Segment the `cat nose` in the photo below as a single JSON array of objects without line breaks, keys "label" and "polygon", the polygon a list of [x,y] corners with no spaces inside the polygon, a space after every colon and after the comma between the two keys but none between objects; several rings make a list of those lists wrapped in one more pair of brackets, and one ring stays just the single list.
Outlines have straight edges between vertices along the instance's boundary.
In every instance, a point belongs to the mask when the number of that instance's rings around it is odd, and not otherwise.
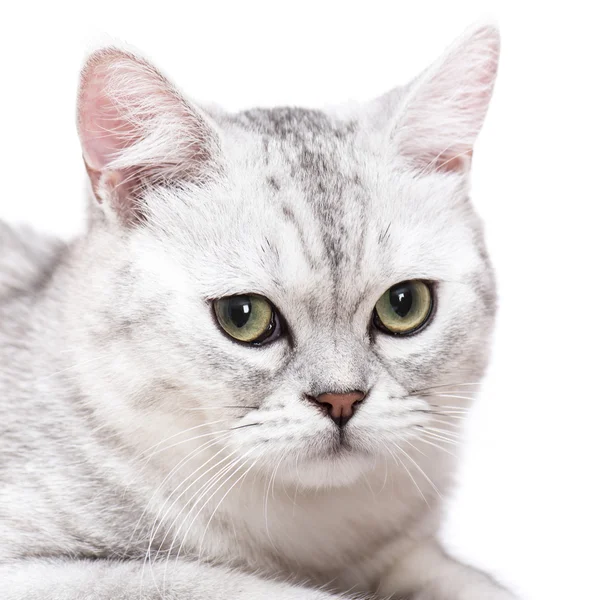
[{"label": "cat nose", "polygon": [[354,414],[358,404],[364,400],[366,394],[361,391],[353,391],[346,393],[337,393],[329,392],[320,394],[316,397],[308,396],[309,399],[322,407],[326,410],[328,415],[340,428],[344,426]]}]

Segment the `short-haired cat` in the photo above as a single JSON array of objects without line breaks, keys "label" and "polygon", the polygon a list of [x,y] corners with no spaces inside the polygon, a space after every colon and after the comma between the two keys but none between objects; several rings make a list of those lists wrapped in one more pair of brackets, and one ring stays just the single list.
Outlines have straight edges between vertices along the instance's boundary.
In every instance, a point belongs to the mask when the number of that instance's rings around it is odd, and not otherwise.
[{"label": "short-haired cat", "polygon": [[0,225],[0,594],[4,600],[148,599],[207,600],[322,600],[360,595],[413,600],[508,600],[514,597],[488,576],[449,557],[437,541],[443,503],[456,468],[455,445],[486,363],[495,310],[495,284],[479,220],[469,200],[469,174],[473,147],[488,108],[497,69],[500,36],[492,24],[470,28],[440,59],[409,84],[368,103],[341,110],[257,109],[231,114],[191,102],[147,61],[115,47],[94,52],[83,70],[78,98],[78,128],[91,187],[87,233],[70,244]]}]

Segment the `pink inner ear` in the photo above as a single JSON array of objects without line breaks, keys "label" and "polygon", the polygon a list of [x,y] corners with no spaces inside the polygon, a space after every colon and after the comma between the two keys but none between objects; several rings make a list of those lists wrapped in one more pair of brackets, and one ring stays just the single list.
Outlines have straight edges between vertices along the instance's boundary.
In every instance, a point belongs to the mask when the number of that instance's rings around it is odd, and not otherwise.
[{"label": "pink inner ear", "polygon": [[102,199],[98,194],[98,190],[101,178],[104,177],[104,185],[113,191],[112,198],[112,206],[122,223],[130,223],[142,220],[143,216],[134,201],[135,188],[138,183],[130,168],[122,171],[112,171],[102,172],[91,168],[86,161],[85,165],[92,187],[98,201],[102,204]]},{"label": "pink inner ear", "polygon": [[100,64],[93,65],[83,77],[79,102],[79,129],[84,153],[84,157],[89,168],[100,171],[105,169],[131,141],[135,134],[134,127],[121,112],[114,99],[107,94],[107,87],[109,83],[109,65],[105,62]]},{"label": "pink inner ear", "polygon": [[117,49],[107,49],[100,51],[91,57],[82,74],[78,106],[78,127],[85,162],[96,197],[114,210],[123,221],[131,221],[142,209],[141,196],[150,185],[185,178],[202,179],[214,166],[211,161],[212,153],[217,147],[218,137],[194,106],[189,104],[156,69],[139,57]]},{"label": "pink inner ear", "polygon": [[464,172],[469,168],[473,152],[471,149],[458,154],[444,153],[436,157],[431,166],[438,172],[453,172],[457,173]]},{"label": "pink inner ear", "polygon": [[406,158],[420,170],[434,170],[444,172],[466,172],[469,168],[474,144],[482,126],[491,96],[497,69],[499,45],[498,31],[492,26],[483,26],[470,32],[457,41],[444,56],[430,67],[415,85],[413,93],[409,96],[400,119],[394,130],[395,142]]}]

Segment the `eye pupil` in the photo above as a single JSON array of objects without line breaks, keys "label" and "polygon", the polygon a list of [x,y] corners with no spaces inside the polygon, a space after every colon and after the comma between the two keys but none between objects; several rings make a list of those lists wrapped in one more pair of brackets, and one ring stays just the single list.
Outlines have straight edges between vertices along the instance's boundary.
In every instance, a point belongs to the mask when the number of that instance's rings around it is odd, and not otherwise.
[{"label": "eye pupil", "polygon": [[240,295],[231,298],[227,306],[228,317],[231,323],[237,327],[240,328],[244,327],[248,322],[251,315],[252,303],[249,296]]},{"label": "eye pupil", "polygon": [[218,324],[224,333],[230,337],[240,342],[256,345],[260,345],[276,339],[281,335],[281,328],[278,314],[270,302],[264,297],[253,294],[240,294],[221,298],[214,301],[213,306],[214,314]]},{"label": "eye pupil", "polygon": [[408,280],[399,283],[388,289],[380,298],[376,304],[373,315],[373,323],[377,328],[385,333],[393,335],[408,335],[419,331],[428,321],[432,313],[433,299],[431,287],[427,282],[420,280]]},{"label": "eye pupil", "polygon": [[389,297],[390,304],[396,314],[404,319],[410,312],[413,304],[413,299],[412,292],[405,286],[396,286],[398,287],[390,288]]}]

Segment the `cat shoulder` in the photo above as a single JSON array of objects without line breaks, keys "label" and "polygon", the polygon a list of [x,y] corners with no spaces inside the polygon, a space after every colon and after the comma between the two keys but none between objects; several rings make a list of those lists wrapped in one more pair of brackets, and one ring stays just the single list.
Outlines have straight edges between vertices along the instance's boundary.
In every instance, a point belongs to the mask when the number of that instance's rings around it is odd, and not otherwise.
[{"label": "cat shoulder", "polygon": [[67,246],[65,242],[47,235],[35,231],[27,226],[11,226],[0,220],[0,302],[11,299],[17,296],[34,294],[43,287],[64,255]]}]

